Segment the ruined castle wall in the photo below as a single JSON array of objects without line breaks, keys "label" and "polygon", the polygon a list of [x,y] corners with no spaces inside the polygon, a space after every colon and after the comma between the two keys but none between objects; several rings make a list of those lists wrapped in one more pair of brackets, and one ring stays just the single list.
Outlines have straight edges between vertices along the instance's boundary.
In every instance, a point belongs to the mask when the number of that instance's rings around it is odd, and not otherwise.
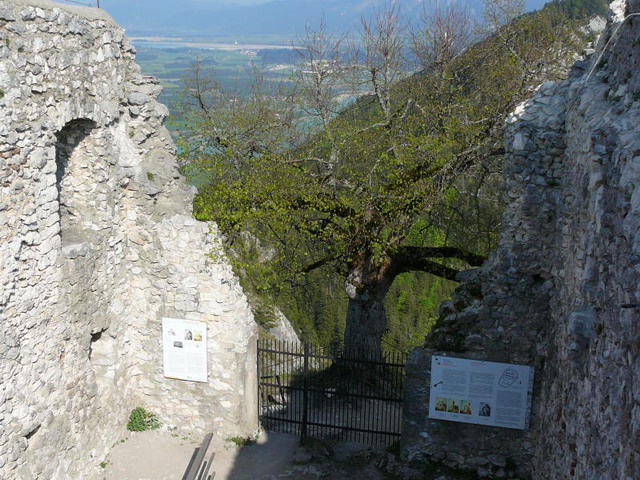
[{"label": "ruined castle wall", "polygon": [[[612,478],[631,479],[640,476],[640,251],[640,78],[639,17],[626,17],[640,10],[639,0],[613,1],[610,23],[590,61],[577,64],[569,80],[541,86],[536,97],[519,106],[507,122],[506,140],[505,189],[506,208],[500,246],[482,269],[466,272],[452,301],[442,305],[440,319],[425,347],[414,351],[408,369],[407,406],[403,444],[410,455],[439,459],[452,466],[475,469],[484,476],[503,477],[516,474],[541,479],[559,478],[594,479]],[[433,353],[536,366],[531,429],[525,432],[429,420],[426,413],[430,360]]]},{"label": "ruined castle wall", "polygon": [[[143,76],[134,61],[135,53],[121,30],[103,11],[32,0],[0,0],[0,479],[58,479],[93,478],[112,444],[123,435],[129,411],[139,405],[158,414],[162,422],[177,428],[214,431],[219,436],[246,435],[256,428],[255,393],[255,326],[246,299],[228,264],[220,257],[209,258],[204,254],[217,248],[217,235],[189,215],[193,189],[185,184],[177,171],[172,140],[161,124],[168,111],[155,100],[160,90],[156,79]],[[209,370],[208,383],[187,382],[163,378],[161,317],[207,321]]]},{"label": "ruined castle wall", "polygon": [[538,479],[555,475],[583,479],[612,478],[631,479],[640,476],[640,264],[640,79],[637,74],[640,69],[640,17],[624,17],[633,12],[640,12],[640,0],[614,2],[615,23],[602,40],[610,43],[598,63],[592,65],[580,81],[571,83],[567,98],[565,166],[559,179],[558,217],[551,247],[558,253],[548,267],[556,283],[550,302],[550,316],[542,352],[547,364],[540,391],[540,416],[533,470]]}]

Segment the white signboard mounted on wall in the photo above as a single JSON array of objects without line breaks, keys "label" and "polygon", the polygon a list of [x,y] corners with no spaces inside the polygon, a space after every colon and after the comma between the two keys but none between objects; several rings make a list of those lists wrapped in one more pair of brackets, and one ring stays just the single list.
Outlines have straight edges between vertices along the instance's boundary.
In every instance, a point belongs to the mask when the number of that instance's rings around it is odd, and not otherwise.
[{"label": "white signboard mounted on wall", "polygon": [[163,360],[164,376],[168,378],[201,382],[207,382],[207,322],[168,318],[162,318],[163,336]]},{"label": "white signboard mounted on wall", "polygon": [[534,373],[534,367],[433,355],[431,365],[431,377],[429,411],[429,418],[518,429],[527,429],[529,425]]}]

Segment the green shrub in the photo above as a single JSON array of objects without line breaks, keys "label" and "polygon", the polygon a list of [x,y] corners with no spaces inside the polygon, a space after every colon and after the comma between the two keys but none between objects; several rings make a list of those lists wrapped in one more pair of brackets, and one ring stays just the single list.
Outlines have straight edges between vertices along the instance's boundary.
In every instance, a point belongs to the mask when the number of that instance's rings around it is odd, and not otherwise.
[{"label": "green shrub", "polygon": [[133,409],[129,417],[127,428],[130,431],[138,431],[153,430],[160,427],[160,423],[157,417],[154,413],[148,411],[141,407]]}]

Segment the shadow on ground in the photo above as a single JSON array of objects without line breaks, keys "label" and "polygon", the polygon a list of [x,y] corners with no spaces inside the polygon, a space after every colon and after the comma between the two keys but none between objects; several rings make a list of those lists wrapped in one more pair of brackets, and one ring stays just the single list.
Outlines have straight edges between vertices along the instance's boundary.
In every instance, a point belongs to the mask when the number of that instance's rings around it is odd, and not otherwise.
[{"label": "shadow on ground", "polygon": [[[414,462],[410,465],[401,461],[398,447],[369,447],[362,444],[331,440],[306,439],[301,446],[298,436],[279,433],[264,433],[256,442],[240,447],[222,438],[214,438],[211,447],[215,454],[210,473],[215,471],[215,480],[314,480],[318,479],[341,480],[477,480],[475,475],[463,472],[455,472],[441,465]],[[113,446],[110,456],[96,466],[99,480],[181,480],[194,450],[203,439],[172,432],[148,431],[131,433]]]},{"label": "shadow on ground", "polygon": [[381,475],[374,465],[369,464],[370,454],[366,446],[356,444],[340,443],[332,444],[327,441],[308,439],[301,445],[298,436],[275,433],[267,433],[259,441],[236,450],[233,464],[229,464],[229,471],[224,471],[226,452],[221,452],[220,458],[221,463],[219,468],[214,459],[213,467],[216,471],[215,480],[271,480],[280,479],[303,480],[329,479],[336,480],[370,480],[393,478]]},{"label": "shadow on ground", "polygon": [[420,469],[415,469],[399,461],[399,452],[391,448],[372,448],[361,444],[309,439],[300,444],[299,437],[285,434],[267,433],[258,442],[230,451],[220,452],[213,463],[213,468],[216,472],[215,480],[274,480],[278,479],[303,480],[327,479],[334,480],[476,480],[476,476],[468,473],[451,471],[445,467],[436,465],[420,465]]}]

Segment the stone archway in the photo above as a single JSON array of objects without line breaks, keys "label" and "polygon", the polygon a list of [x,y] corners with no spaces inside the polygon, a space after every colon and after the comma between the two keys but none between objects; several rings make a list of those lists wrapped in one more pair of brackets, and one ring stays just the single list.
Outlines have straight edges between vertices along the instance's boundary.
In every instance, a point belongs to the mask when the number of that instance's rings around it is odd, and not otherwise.
[{"label": "stone archway", "polygon": [[62,246],[91,241],[92,233],[104,227],[104,216],[106,192],[101,192],[106,186],[101,174],[104,170],[104,166],[100,164],[99,158],[104,150],[103,139],[100,131],[92,120],[78,119],[68,122],[56,135],[56,183],[58,191],[60,220],[60,227]]},{"label": "stone archway", "polygon": [[77,119],[67,123],[56,135],[56,184],[58,192],[61,242],[63,249],[63,258],[60,262],[64,291],[68,298],[67,303],[74,306],[65,313],[66,322],[73,326],[80,354],[88,357],[95,378],[97,393],[105,392],[112,385],[115,374],[116,344],[115,337],[104,332],[110,327],[107,315],[110,298],[108,292],[112,291],[113,279],[105,273],[113,258],[108,241],[113,235],[116,222],[114,215],[116,201],[113,150],[107,147],[112,141],[107,129],[102,129],[93,121],[86,119]]}]

